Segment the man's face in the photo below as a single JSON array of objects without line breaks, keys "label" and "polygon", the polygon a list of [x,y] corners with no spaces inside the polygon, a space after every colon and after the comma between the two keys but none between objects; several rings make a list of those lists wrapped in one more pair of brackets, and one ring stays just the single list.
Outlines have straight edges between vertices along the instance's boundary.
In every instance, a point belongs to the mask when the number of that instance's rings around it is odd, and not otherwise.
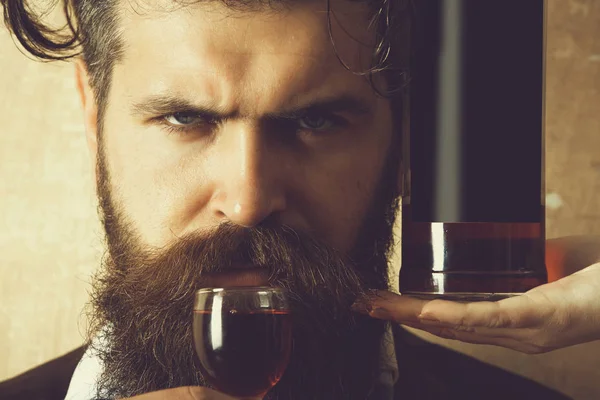
[{"label": "man's face", "polygon": [[[348,308],[352,300],[366,288],[384,288],[394,209],[396,164],[393,149],[392,117],[389,101],[377,96],[368,80],[345,69],[331,46],[333,37],[338,55],[352,71],[364,71],[370,66],[375,34],[368,31],[368,13],[363,4],[333,0],[330,33],[324,3],[306,1],[278,11],[235,12],[217,3],[201,3],[178,8],[147,2],[151,6],[121,10],[122,39],[125,45],[123,62],[115,66],[102,129],[99,133],[89,87],[82,84],[89,142],[98,166],[98,189],[109,246],[108,258],[92,294],[96,326],[113,326],[104,337],[108,345],[99,350],[106,369],[102,384],[108,394],[132,395],[172,386],[204,383],[194,367],[190,321],[193,292],[200,286],[252,284],[272,284],[287,289],[293,297],[294,349],[287,372],[271,395],[275,398],[348,398],[349,393],[365,396],[377,371],[383,322],[352,315]],[[256,275],[214,274],[250,266],[258,267]]]},{"label": "man's face", "polygon": [[[124,62],[115,67],[104,123],[103,141],[114,198],[124,211],[129,222],[144,244],[161,247],[190,232],[215,228],[224,221],[247,227],[255,226],[269,218],[316,236],[341,252],[347,252],[354,243],[381,175],[392,138],[391,112],[388,101],[376,96],[367,80],[346,70],[333,53],[323,2],[307,2],[282,12],[234,13],[215,3],[201,4],[163,12],[143,9],[141,16],[130,11],[123,14]],[[370,64],[371,46],[375,36],[366,30],[367,15],[364,6],[348,2],[334,3],[333,35],[339,55],[355,71],[365,70]],[[217,111],[225,117],[215,119],[193,112],[197,108]],[[316,107],[304,116],[291,114],[311,106]],[[342,99],[330,109],[318,105]],[[342,31],[336,20],[353,36],[354,40]],[[288,119],[275,119],[280,115],[292,117]],[[169,131],[184,127],[186,131]]]}]

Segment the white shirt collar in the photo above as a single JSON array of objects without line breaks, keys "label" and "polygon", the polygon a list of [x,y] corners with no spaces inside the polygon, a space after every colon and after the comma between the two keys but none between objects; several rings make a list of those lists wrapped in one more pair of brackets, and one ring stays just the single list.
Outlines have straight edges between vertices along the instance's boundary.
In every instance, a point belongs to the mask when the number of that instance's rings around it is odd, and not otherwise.
[{"label": "white shirt collar", "polygon": [[103,371],[103,366],[101,360],[95,352],[94,347],[98,345],[98,338],[94,338],[92,345],[88,346],[82,358],[76,367],[71,379],[65,400],[93,400],[96,396],[97,382],[98,382]]}]

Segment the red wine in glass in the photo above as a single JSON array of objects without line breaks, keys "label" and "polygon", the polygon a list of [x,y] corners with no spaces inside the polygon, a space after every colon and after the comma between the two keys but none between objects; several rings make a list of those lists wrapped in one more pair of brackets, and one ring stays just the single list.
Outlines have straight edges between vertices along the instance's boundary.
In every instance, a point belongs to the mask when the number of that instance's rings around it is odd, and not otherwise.
[{"label": "red wine in glass", "polygon": [[249,399],[260,399],[279,381],[285,370],[289,360],[291,350],[292,330],[291,315],[282,291],[272,288],[232,288],[228,289],[203,289],[197,292],[193,321],[194,344],[204,378],[217,390],[235,397]]}]

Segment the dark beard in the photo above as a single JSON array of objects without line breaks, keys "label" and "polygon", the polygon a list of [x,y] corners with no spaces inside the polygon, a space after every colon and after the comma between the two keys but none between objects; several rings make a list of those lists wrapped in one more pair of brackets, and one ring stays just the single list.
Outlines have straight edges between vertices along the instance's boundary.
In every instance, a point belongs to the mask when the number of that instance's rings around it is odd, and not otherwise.
[{"label": "dark beard", "polygon": [[397,197],[394,189],[396,162],[390,157],[384,177],[354,248],[348,255],[344,256],[307,234],[269,220],[257,227],[245,228],[225,223],[212,232],[203,232],[186,235],[169,247],[154,251],[144,247],[111,197],[109,176],[101,146],[98,164],[98,188],[102,218],[107,235],[108,251],[103,267],[93,281],[90,337],[97,334],[107,346],[95,349],[105,368],[98,384],[98,398],[128,397],[162,389],[191,385],[208,386],[201,376],[193,347],[191,318],[195,291],[202,287],[203,274],[227,270],[233,264],[251,264],[269,269],[271,286],[281,287],[289,291],[294,330],[293,335],[294,346],[289,366],[280,381],[268,394],[267,399],[366,399],[376,380],[381,362],[380,347],[386,323],[350,312],[350,305],[369,289],[387,289],[387,262],[393,236],[393,223],[397,208]]}]

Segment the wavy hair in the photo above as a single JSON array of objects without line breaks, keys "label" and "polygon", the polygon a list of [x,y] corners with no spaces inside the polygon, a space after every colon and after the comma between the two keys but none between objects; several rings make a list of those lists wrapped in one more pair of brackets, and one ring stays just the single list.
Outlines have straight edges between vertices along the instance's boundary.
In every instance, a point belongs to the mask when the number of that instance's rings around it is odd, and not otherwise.
[{"label": "wavy hair", "polygon": [[[90,81],[98,107],[98,117],[101,123],[111,82],[111,75],[114,65],[123,58],[123,42],[119,32],[118,0],[53,0],[52,9],[60,5],[67,23],[62,28],[54,28],[43,20],[49,12],[40,13],[33,8],[30,0],[0,0],[3,9],[5,24],[26,51],[40,61],[68,60],[75,57],[81,56],[87,68]],[[351,71],[368,79],[376,92],[385,97],[395,98],[407,81],[408,61],[408,38],[413,0],[348,0],[367,2],[370,12],[369,27],[376,29],[376,44],[373,49],[371,67],[366,71]],[[272,8],[279,4],[292,4],[294,0],[218,0],[233,9],[253,9],[266,6]],[[329,32],[334,51],[345,68],[351,70],[338,55],[331,32],[331,23],[332,13],[330,0],[326,0]],[[387,90],[382,90],[376,86],[373,80],[373,75],[384,72],[386,76]],[[195,3],[203,0],[173,0],[182,5]]]}]

